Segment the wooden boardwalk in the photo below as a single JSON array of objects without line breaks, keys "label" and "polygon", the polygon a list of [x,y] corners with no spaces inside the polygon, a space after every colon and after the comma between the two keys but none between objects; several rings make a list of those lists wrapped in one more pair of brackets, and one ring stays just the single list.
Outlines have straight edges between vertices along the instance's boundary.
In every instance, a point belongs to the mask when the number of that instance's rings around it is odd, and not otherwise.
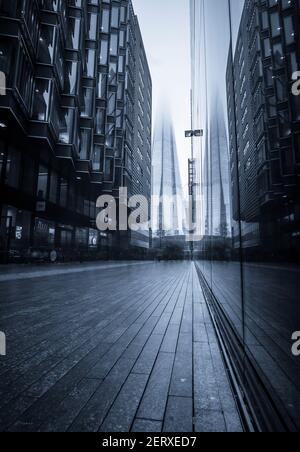
[{"label": "wooden boardwalk", "polygon": [[0,357],[0,430],[5,431],[163,432],[242,431],[241,425],[215,334],[194,267],[191,263],[141,263],[128,266],[95,266],[78,271],[78,267],[63,266],[54,274],[42,273],[34,277],[31,272],[26,272],[15,280],[2,278],[0,285],[0,330],[5,332],[7,337],[7,357]]}]

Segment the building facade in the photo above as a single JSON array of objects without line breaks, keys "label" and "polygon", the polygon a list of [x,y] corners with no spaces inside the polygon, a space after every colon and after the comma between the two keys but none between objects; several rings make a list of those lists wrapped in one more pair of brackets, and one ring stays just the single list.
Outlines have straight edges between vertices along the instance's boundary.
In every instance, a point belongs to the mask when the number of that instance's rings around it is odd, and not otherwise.
[{"label": "building facade", "polygon": [[[0,97],[0,122],[1,243],[2,254],[9,250],[18,255],[43,252],[47,255],[49,250],[62,250],[64,255],[75,256],[76,252],[91,252],[103,255],[114,246],[120,246],[120,234],[99,233],[96,228],[96,200],[100,194],[111,194],[117,198],[120,186],[127,186],[130,195],[135,179],[134,172],[138,167],[139,151],[136,145],[135,119],[139,108],[145,124],[144,145],[139,148],[143,158],[151,157],[151,150],[147,147],[151,139],[151,79],[136,17],[130,0],[115,1],[105,0],[80,1],[50,0],[41,1],[31,0],[14,1],[3,0],[0,5],[0,71],[6,75],[6,93]],[[140,83],[137,77],[140,59],[144,62],[144,88],[140,88],[145,101],[137,99],[136,88]],[[143,179],[140,189],[145,196],[149,195],[148,178]],[[128,234],[121,241],[127,247],[131,240]]]},{"label": "building facade", "polygon": [[[243,223],[243,244],[244,248],[259,246],[269,252],[275,247],[279,253],[288,253],[291,241],[299,250],[299,182],[300,98],[292,93],[293,73],[299,70],[300,53],[299,20],[300,16],[299,1],[261,1],[247,0],[244,7],[233,61],[230,53],[228,62],[227,77],[228,112],[230,136],[233,206],[237,206],[237,194],[239,189],[241,203],[240,218]],[[234,217],[237,219],[237,209]],[[233,103],[235,97],[235,109]]]}]

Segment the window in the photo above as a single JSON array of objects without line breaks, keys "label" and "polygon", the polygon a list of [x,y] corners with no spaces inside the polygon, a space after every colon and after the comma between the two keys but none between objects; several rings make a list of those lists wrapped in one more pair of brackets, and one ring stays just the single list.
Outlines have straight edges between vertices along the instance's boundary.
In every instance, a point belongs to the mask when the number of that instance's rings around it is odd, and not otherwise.
[{"label": "window", "polygon": [[31,99],[33,83],[33,70],[30,61],[29,57],[25,51],[22,45],[20,45],[18,59],[18,71],[16,83],[17,88],[20,95],[28,111],[30,111]]},{"label": "window", "polygon": [[74,114],[74,110],[65,108],[61,109],[60,113],[59,134],[59,142],[65,144],[71,144],[73,141]]},{"label": "window", "polygon": [[45,200],[47,196],[48,180],[48,170],[45,166],[41,165],[39,167],[38,179],[37,190],[37,195],[40,200]]},{"label": "window", "polygon": [[95,74],[95,67],[96,51],[93,49],[87,49],[86,54],[86,72],[88,77],[94,78]]},{"label": "window", "polygon": [[49,196],[49,200],[53,203],[57,203],[57,197],[58,181],[58,177],[56,173],[57,172],[51,171],[50,178],[50,183]]},{"label": "window", "polygon": [[97,36],[97,14],[91,13],[89,13],[88,19],[89,39],[92,40],[96,40]]},{"label": "window", "polygon": [[8,153],[6,165],[6,170],[5,174],[4,179],[5,184],[9,186],[14,188],[18,188],[19,186],[20,173],[21,165],[21,155],[19,151],[12,149],[10,149]]},{"label": "window", "polygon": [[77,94],[78,72],[78,63],[76,62],[71,61],[67,61],[63,64],[65,64],[65,76],[64,91],[66,94],[75,95]]},{"label": "window", "polygon": [[109,158],[106,158],[105,161],[105,169],[104,174],[106,182],[107,181],[113,181],[113,174],[114,166],[113,159]]},{"label": "window", "polygon": [[94,171],[98,171],[98,173],[101,169],[101,160],[102,150],[101,146],[97,145],[95,145],[94,149],[92,162],[93,168]]},{"label": "window", "polygon": [[96,114],[95,129],[95,133],[104,135],[105,133],[105,110],[100,108],[97,108]]},{"label": "window", "polygon": [[106,65],[108,61],[108,41],[106,40],[102,40],[101,42],[100,59],[100,64],[102,65]]},{"label": "window", "polygon": [[119,26],[119,8],[117,6],[113,6],[112,8],[111,21],[111,26],[115,28],[118,28]]},{"label": "window", "polygon": [[278,12],[275,12],[270,15],[271,26],[272,36],[275,37],[280,35],[281,31],[280,20]]},{"label": "window", "polygon": [[44,122],[48,121],[49,117],[50,97],[51,88],[51,84],[50,80],[44,79],[36,79],[35,83],[34,96],[33,106],[32,119]]},{"label": "window", "polygon": [[102,14],[102,18],[101,31],[104,33],[108,33],[109,31],[109,11],[108,9],[104,9]]},{"label": "window", "polygon": [[90,158],[91,149],[92,141],[92,136],[91,129],[81,129],[80,145],[80,149],[79,156],[81,160],[89,160]]},{"label": "window", "polygon": [[61,177],[59,181],[59,202],[60,206],[65,207],[67,206],[68,198],[68,182],[65,178]]},{"label": "window", "polygon": [[39,41],[38,58],[41,63],[48,64],[52,64],[54,60],[54,53],[56,37],[56,29],[54,26],[46,25],[42,25],[41,28],[40,38]]},{"label": "window", "polygon": [[72,18],[72,16],[69,20],[69,28],[67,45],[69,49],[75,50],[79,50],[79,47],[81,36],[80,37],[81,31],[81,22],[80,18]]},{"label": "window", "polygon": [[118,35],[117,33],[113,33],[111,34],[110,45],[110,55],[115,56],[117,56],[118,50]]},{"label": "window", "polygon": [[84,88],[83,91],[83,104],[81,110],[81,117],[92,117],[93,113],[93,102],[94,92],[93,88]]},{"label": "window", "polygon": [[98,78],[98,97],[101,98],[106,98],[107,84],[107,74],[99,73]]}]

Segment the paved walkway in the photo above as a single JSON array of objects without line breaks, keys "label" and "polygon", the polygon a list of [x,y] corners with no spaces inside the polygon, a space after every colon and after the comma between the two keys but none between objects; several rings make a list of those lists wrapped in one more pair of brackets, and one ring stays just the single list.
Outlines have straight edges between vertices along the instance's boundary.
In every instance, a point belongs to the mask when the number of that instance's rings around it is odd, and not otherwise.
[{"label": "paved walkway", "polygon": [[43,431],[164,432],[241,431],[239,418],[210,318],[193,264],[189,263],[142,263],[136,265],[108,268],[93,268],[75,273],[62,271],[59,275],[0,282],[0,330],[7,334],[7,358],[0,357],[0,430],[19,431]]},{"label": "paved walkway", "polygon": [[[139,265],[142,263],[133,261],[134,262],[111,262],[104,264],[101,263],[91,264],[84,263],[80,264],[61,264],[49,265],[49,264],[38,266],[28,266],[22,265],[18,267],[16,266],[0,266],[0,282],[14,281],[60,275],[62,274],[67,275],[74,273],[79,273],[103,270],[125,267],[127,268],[135,265]],[[142,265],[153,264],[152,260],[148,262],[144,261]]]}]

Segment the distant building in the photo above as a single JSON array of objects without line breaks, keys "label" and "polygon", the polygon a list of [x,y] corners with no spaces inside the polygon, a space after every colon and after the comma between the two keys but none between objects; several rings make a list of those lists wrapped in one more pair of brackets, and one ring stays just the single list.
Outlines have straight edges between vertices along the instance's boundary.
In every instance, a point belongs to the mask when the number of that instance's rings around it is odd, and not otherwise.
[{"label": "distant building", "polygon": [[77,249],[101,253],[113,247],[149,246],[149,236],[132,239],[130,232],[123,236],[113,233],[100,234],[96,227],[96,198],[102,194],[111,194],[117,198],[119,186],[127,186],[129,195],[139,192],[150,200],[152,87],[150,74],[137,20],[130,0],[114,1],[72,1],[2,0],[0,4],[0,71],[7,75],[7,94],[0,97],[0,175],[1,247],[4,251],[9,247],[17,251],[31,248],[60,249],[73,257]]},{"label": "distant building", "polygon": [[[178,235],[182,233],[183,227],[183,218],[182,189],[174,130],[170,114],[163,106],[158,115],[154,133],[152,163],[153,161],[153,202],[160,200],[162,202],[157,202],[152,207],[152,217],[153,233],[157,235],[161,234],[166,235]],[[174,202],[168,202],[173,200]]]},{"label": "distant building", "polygon": [[217,94],[216,94],[211,110],[210,122],[208,134],[209,139],[206,143],[205,152],[210,154],[210,170],[204,166],[204,172],[209,174],[208,178],[211,189],[212,198],[211,227],[210,231],[212,236],[219,236],[225,238],[231,235],[231,212],[229,186],[229,154],[227,133],[225,123],[225,112]]}]

